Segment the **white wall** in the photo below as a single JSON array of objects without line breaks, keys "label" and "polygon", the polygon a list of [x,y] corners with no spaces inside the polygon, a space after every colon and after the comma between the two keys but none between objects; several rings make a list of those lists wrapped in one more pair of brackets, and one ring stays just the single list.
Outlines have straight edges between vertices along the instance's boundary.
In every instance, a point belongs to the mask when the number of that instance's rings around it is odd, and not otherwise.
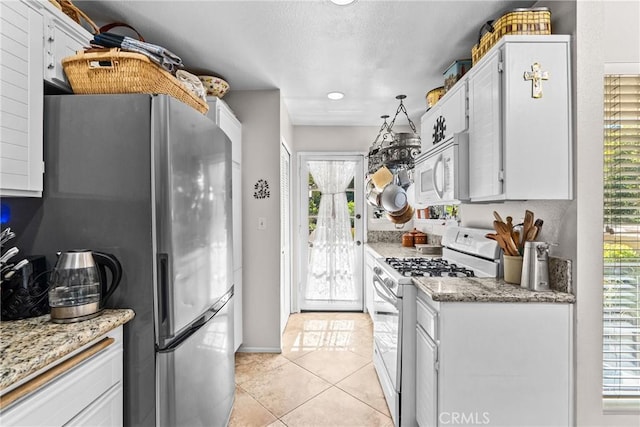
[{"label": "white wall", "polygon": [[640,18],[640,1],[578,1],[577,6],[576,59],[577,117],[576,135],[577,149],[577,213],[576,242],[577,250],[575,272],[577,301],[576,306],[576,353],[577,357],[576,384],[577,426],[638,426],[639,418],[638,414],[605,413],[602,406],[602,215],[603,112],[603,84],[604,64],[608,62],[640,62],[640,32],[638,25]]},{"label": "white wall", "polygon": [[[243,125],[243,155],[242,159],[243,205],[243,307],[244,341],[240,351],[264,351],[279,352],[281,343],[280,330],[280,240],[280,172],[279,167],[280,157],[280,90],[264,90],[260,91],[232,91],[224,98]],[[265,199],[254,199],[254,186],[260,178],[268,181],[270,189],[270,197]],[[257,230],[258,217],[266,218],[266,230]]]}]

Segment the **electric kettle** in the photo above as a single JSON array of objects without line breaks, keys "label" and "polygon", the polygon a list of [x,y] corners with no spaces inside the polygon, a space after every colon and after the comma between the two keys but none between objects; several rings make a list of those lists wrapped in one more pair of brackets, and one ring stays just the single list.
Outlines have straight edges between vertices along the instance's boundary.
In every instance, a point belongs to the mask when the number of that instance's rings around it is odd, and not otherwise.
[{"label": "electric kettle", "polygon": [[[120,263],[115,256],[105,253],[83,249],[58,253],[58,259],[49,279],[49,304],[51,308],[51,320],[55,323],[70,323],[86,320],[98,316],[103,308],[106,301],[113,293],[119,284],[122,276],[122,269]],[[110,280],[107,282],[107,269],[110,274]]]}]

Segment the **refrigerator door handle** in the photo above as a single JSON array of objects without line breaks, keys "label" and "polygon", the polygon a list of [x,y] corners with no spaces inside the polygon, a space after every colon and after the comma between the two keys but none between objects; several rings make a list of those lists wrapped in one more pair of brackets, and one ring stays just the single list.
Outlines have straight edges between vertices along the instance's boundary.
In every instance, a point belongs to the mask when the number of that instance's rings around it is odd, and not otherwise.
[{"label": "refrigerator door handle", "polygon": [[167,339],[170,338],[169,333],[172,329],[172,319],[169,307],[173,307],[173,293],[170,288],[171,284],[169,268],[169,255],[165,253],[157,253],[158,279],[158,287],[157,291],[158,297],[158,319],[159,325],[158,332],[160,345],[162,346]]}]

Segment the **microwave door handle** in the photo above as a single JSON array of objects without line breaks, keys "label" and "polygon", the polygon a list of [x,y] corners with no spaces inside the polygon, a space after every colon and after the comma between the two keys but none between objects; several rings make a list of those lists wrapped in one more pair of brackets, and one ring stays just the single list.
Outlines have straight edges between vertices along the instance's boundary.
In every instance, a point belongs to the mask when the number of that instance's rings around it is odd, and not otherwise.
[{"label": "microwave door handle", "polygon": [[385,301],[392,305],[397,309],[397,300],[393,295],[392,297],[390,293],[378,279],[374,277],[373,282],[374,287],[377,294]]},{"label": "microwave door handle", "polygon": [[[437,179],[438,171],[443,171],[443,157],[441,153],[434,164],[432,172],[433,174],[432,178],[433,186],[435,192],[439,199],[442,199],[444,191],[444,188],[438,188],[438,181]],[[443,177],[444,182],[444,173],[442,173]]]}]

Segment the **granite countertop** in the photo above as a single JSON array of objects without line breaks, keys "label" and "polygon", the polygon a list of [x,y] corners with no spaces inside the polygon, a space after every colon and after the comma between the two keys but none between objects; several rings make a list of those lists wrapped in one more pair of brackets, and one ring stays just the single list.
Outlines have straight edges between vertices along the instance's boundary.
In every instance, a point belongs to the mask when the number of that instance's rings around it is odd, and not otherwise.
[{"label": "granite countertop", "polygon": [[[441,277],[433,278],[429,277],[413,278],[413,282],[418,289],[428,294],[434,301],[449,302],[543,302],[562,303],[575,303],[575,295],[569,292],[572,288],[571,267],[570,261],[559,259],[551,259],[549,276],[552,290],[547,292],[536,292],[525,289],[517,285],[506,283],[502,279],[486,278],[461,278]],[[433,257],[433,255],[423,255],[417,252],[415,248],[403,247],[398,243],[367,243],[368,247],[382,257]]]},{"label": "granite countertop", "polygon": [[130,321],[135,316],[132,309],[105,309],[98,317],[80,322],[64,324],[51,323],[49,314],[38,317],[20,320],[0,322],[0,391],[55,362],[66,355],[89,343],[98,337]]},{"label": "granite countertop", "polygon": [[367,246],[382,257],[386,258],[389,257],[403,258],[412,257],[428,257],[432,258],[442,256],[440,255],[434,255],[422,254],[417,251],[415,247],[404,247],[398,243],[390,243],[378,242],[376,243],[367,243]]},{"label": "granite countertop", "polygon": [[506,283],[502,279],[482,278],[421,277],[412,279],[418,289],[428,294],[434,301],[447,302],[536,302],[559,303],[575,303],[575,296],[571,294],[553,290],[545,292],[537,292],[522,288],[518,285]]}]

